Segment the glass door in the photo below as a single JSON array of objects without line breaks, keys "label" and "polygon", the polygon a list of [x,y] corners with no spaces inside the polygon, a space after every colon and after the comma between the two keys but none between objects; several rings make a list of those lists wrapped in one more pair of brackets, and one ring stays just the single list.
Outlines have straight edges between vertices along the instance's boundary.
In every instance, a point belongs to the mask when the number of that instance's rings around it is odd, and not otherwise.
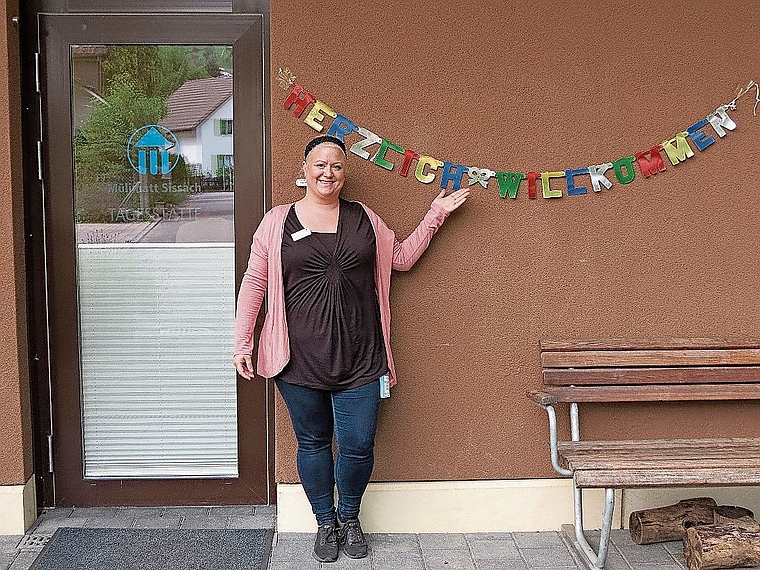
[{"label": "glass door", "polygon": [[[260,17],[235,15],[165,16],[41,16],[45,205],[48,306],[55,487],[55,504],[149,504],[268,503],[267,387],[264,381],[238,383],[230,361],[236,292],[254,228],[263,213],[263,97]],[[248,158],[236,171],[235,155]]]}]

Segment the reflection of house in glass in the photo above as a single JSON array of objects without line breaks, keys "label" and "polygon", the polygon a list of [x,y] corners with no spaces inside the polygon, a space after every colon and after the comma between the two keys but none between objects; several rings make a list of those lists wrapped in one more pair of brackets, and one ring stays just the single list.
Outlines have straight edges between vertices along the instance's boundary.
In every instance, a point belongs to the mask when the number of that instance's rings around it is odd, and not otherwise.
[{"label": "reflection of house in glass", "polygon": [[227,76],[202,79],[189,80],[168,97],[167,104],[170,114],[160,123],[173,132],[179,141],[182,154],[192,175],[204,177],[204,186],[217,186],[221,189],[230,190],[233,164],[233,139],[232,134],[233,122],[232,91],[234,78]]},{"label": "reflection of house in glass", "polygon": [[93,99],[103,101],[103,85],[102,62],[108,52],[108,47],[103,45],[71,45],[73,80],[73,125],[76,129],[89,119],[92,112]]}]

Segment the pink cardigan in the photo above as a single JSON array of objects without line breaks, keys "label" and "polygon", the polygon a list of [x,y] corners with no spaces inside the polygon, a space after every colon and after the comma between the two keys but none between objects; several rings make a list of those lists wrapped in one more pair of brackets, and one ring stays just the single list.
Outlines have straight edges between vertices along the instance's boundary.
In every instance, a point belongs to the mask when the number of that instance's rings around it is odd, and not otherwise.
[{"label": "pink cardigan", "polygon": [[[264,378],[274,377],[285,367],[290,357],[290,351],[285,306],[281,261],[281,248],[285,219],[292,204],[273,207],[265,216],[254,234],[248,266],[243,277],[238,298],[234,338],[234,354],[251,354],[253,347],[253,334],[256,318],[267,292],[267,311],[259,341],[257,365],[257,373]],[[433,236],[448,216],[448,212],[434,203],[413,233],[402,242],[397,241],[394,232],[366,205],[362,204],[373,226],[376,238],[376,254],[375,279],[391,386],[396,383],[396,373],[390,345],[390,285],[391,269],[408,271],[427,248]]]}]

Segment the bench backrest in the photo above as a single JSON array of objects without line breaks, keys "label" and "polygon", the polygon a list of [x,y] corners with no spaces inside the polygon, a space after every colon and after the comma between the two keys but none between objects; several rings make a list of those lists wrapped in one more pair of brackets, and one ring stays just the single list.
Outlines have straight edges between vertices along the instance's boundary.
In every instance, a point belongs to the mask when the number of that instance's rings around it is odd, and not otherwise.
[{"label": "bench backrest", "polygon": [[696,400],[760,399],[760,340],[732,341],[713,339],[663,339],[634,341],[618,339],[609,340],[577,341],[542,340],[540,344],[544,390],[556,402],[585,402]]}]

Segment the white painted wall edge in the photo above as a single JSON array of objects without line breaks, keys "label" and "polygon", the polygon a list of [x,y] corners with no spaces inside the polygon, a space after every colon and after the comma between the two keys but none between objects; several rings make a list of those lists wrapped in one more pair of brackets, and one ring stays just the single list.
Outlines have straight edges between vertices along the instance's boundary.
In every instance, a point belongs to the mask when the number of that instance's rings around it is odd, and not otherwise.
[{"label": "white painted wall edge", "polygon": [[[414,482],[370,483],[362,501],[361,522],[366,532],[511,532],[516,531],[559,530],[563,524],[573,523],[572,483],[569,479],[536,479],[525,480]],[[277,484],[277,532],[314,532],[317,527],[309,504],[300,484]],[[600,524],[605,492],[598,490],[585,492],[584,511],[590,524]]]},{"label": "white painted wall edge", "polygon": [[37,517],[35,478],[33,475],[25,485],[5,486],[0,486],[0,535],[23,535],[29,527],[33,524]]},{"label": "white painted wall edge", "polygon": [[[563,524],[573,524],[573,495],[571,479],[529,479],[516,480],[370,483],[364,497],[360,517],[365,531],[390,533],[413,532],[504,532],[559,531]],[[630,511],[673,504],[684,498],[711,496],[720,504],[742,505],[760,514],[760,486],[721,488],[637,489],[617,491],[613,528],[626,528]],[[316,524],[307,499],[300,484],[277,484],[277,532],[315,532]],[[604,504],[604,490],[584,490],[584,520],[586,529],[600,529]]]}]

